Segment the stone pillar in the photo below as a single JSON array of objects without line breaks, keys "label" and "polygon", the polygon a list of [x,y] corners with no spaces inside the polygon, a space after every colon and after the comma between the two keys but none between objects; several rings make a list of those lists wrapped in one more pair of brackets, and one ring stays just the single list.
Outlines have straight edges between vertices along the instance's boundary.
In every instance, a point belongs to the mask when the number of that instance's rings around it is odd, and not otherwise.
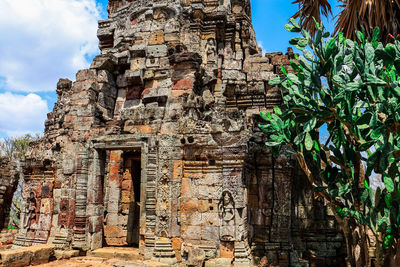
[{"label": "stone pillar", "polygon": [[271,242],[277,242],[289,244],[290,240],[291,232],[291,201],[292,197],[291,192],[291,187],[293,175],[293,162],[289,157],[282,152],[274,161],[275,165],[273,170],[274,178],[274,205],[272,210],[273,214],[271,228]]},{"label": "stone pillar", "polygon": [[105,156],[105,151],[92,150],[92,159],[89,166],[88,185],[87,202],[87,213],[89,224],[88,226],[89,230],[89,249],[92,250],[102,247],[103,237],[104,204],[103,199],[104,186]]},{"label": "stone pillar", "polygon": [[122,227],[119,222],[120,213],[119,212],[121,196],[121,191],[120,174],[122,166],[123,159],[122,158],[123,150],[111,150],[110,153],[109,164],[107,168],[108,169],[107,182],[106,181],[107,187],[106,198],[104,202],[105,210],[107,215],[106,215],[104,223],[104,235],[106,244],[110,246],[118,246],[125,245],[124,242],[126,242],[126,233],[124,236]]},{"label": "stone pillar", "polygon": [[89,250],[87,243],[87,215],[86,210],[87,206],[88,166],[88,153],[85,149],[78,154],[78,162],[76,172],[76,194],[75,213],[73,243],[73,247],[85,250]]},{"label": "stone pillar", "polygon": [[[152,258],[155,245],[156,227],[156,188],[157,168],[158,164],[157,151],[157,147],[149,147],[147,152],[146,179],[146,185],[145,190],[141,191],[146,193],[145,203],[143,203],[145,211],[145,218],[144,239],[145,244],[144,253],[146,259]],[[141,235],[143,230],[141,229]],[[144,162],[142,160],[142,165]]]}]

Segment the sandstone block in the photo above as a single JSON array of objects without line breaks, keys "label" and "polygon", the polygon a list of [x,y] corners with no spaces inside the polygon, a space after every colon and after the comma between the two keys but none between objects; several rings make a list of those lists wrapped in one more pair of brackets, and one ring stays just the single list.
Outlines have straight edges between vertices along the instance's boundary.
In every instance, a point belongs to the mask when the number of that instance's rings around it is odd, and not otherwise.
[{"label": "sandstone block", "polygon": [[72,87],[72,81],[71,81],[68,79],[60,79],[58,83],[57,84],[57,94],[61,95],[63,93],[69,91]]},{"label": "sandstone block", "polygon": [[54,254],[55,246],[53,245],[38,245],[36,246],[28,247],[15,250],[8,250],[0,252],[2,266],[19,267],[31,265],[36,265],[40,264],[47,263]]},{"label": "sandstone block", "polygon": [[149,45],[162,45],[164,42],[164,32],[162,30],[159,30],[152,32],[149,39]]},{"label": "sandstone block", "polygon": [[[206,240],[210,241],[211,240],[216,241],[218,242],[220,238],[219,233],[219,229],[218,227],[210,226],[202,226],[201,229],[201,234],[202,240]],[[204,222],[203,224],[205,224]]]},{"label": "sandstone block", "polygon": [[132,193],[130,191],[124,190],[121,193],[121,197],[120,202],[123,203],[130,203],[132,201],[131,198]]},{"label": "sandstone block", "polygon": [[133,185],[132,184],[132,180],[124,180],[123,182],[122,180],[121,186],[121,190],[124,191],[124,190],[129,191],[131,190]]},{"label": "sandstone block", "polygon": [[[126,242],[126,237],[116,238],[107,238],[106,236],[105,240],[107,245],[110,246],[123,246],[128,245],[127,240]],[[100,255],[99,257],[101,257]]]},{"label": "sandstone block", "polygon": [[150,59],[146,59],[146,63],[145,64],[147,68],[154,68],[158,67],[160,63],[160,59],[158,58],[148,58]]},{"label": "sandstone block", "polygon": [[16,267],[28,266],[30,264],[33,253],[29,251],[25,251],[21,249],[17,250],[12,250],[4,251],[0,252],[2,266],[11,267],[11,266]]},{"label": "sandstone block", "polygon": [[[109,86],[110,84],[114,85],[114,76],[109,71],[105,70],[99,70],[98,73],[98,82],[100,83],[104,83],[105,84],[99,86],[105,86],[105,85]],[[104,90],[102,89],[102,91],[106,91]]]},{"label": "sandstone block", "polygon": [[230,259],[234,258],[234,242],[221,242],[220,251],[221,258],[230,258]]},{"label": "sandstone block", "polygon": [[[205,267],[231,267],[232,263],[232,259],[224,258],[219,258],[215,259],[212,259],[205,262]],[[249,267],[252,265],[243,265],[239,267]]]},{"label": "sandstone block", "polygon": [[146,66],[146,62],[145,58],[136,58],[131,61],[131,70],[135,70],[144,69]]},{"label": "sandstone block", "polygon": [[144,73],[143,78],[145,80],[149,80],[153,78],[154,78],[155,74],[154,75],[154,70],[152,70],[146,69]]},{"label": "sandstone block", "polygon": [[127,85],[143,85],[143,71],[141,70],[128,70],[125,72],[125,76]]},{"label": "sandstone block", "polygon": [[199,226],[188,226],[184,232],[183,230],[182,237],[184,239],[190,239],[197,240],[201,240],[201,227]]},{"label": "sandstone block", "polygon": [[52,212],[52,209],[53,199],[49,198],[42,198],[41,200],[40,213],[44,214],[48,214]]},{"label": "sandstone block", "polygon": [[105,225],[104,228],[104,235],[109,238],[115,238],[124,237],[124,231],[122,227],[114,225]]},{"label": "sandstone block", "polygon": [[242,61],[240,60],[231,60],[224,62],[224,68],[228,69],[229,70],[242,70]]},{"label": "sandstone block", "polygon": [[41,264],[49,262],[50,256],[51,258],[54,254],[55,246],[53,245],[37,245],[39,246],[34,246],[30,248],[26,248],[32,251],[33,255],[31,262],[31,265],[34,265]]},{"label": "sandstone block", "polygon": [[107,223],[107,224],[112,225],[117,225],[119,221],[119,217],[117,213],[116,212],[114,213],[109,213],[107,214],[105,219]]},{"label": "sandstone block", "polygon": [[205,212],[201,214],[202,216],[202,222],[204,226],[220,226],[220,218],[218,213],[216,209],[214,212]]},{"label": "sandstone block", "polygon": [[197,211],[198,209],[198,200],[196,199],[183,199],[179,208],[180,211],[186,213],[192,213]]},{"label": "sandstone block", "polygon": [[166,42],[170,42],[179,41],[180,37],[178,33],[167,33],[169,34],[165,34],[165,40]]},{"label": "sandstone block", "polygon": [[204,250],[201,249],[196,247],[193,247],[189,249],[188,254],[188,265],[196,267],[202,267],[206,256]]},{"label": "sandstone block", "polygon": [[78,257],[79,255],[79,250],[55,250],[54,255],[57,260],[64,259],[69,259],[73,257]]},{"label": "sandstone block", "polygon": [[237,70],[223,70],[223,74],[222,74],[225,79],[232,80],[244,80],[246,79],[246,75],[244,73]]},{"label": "sandstone block", "polygon": [[182,178],[181,191],[181,197],[183,197],[187,198],[193,196],[195,191],[194,189],[194,185],[192,181],[192,179],[186,178]]},{"label": "sandstone block", "polygon": [[106,70],[112,72],[114,69],[116,64],[116,60],[114,57],[107,54],[108,55],[99,55],[94,58],[90,68],[93,69],[102,70]]},{"label": "sandstone block", "polygon": [[92,69],[90,70],[80,70],[76,75],[76,81],[78,82],[88,80],[93,80],[93,81],[97,78],[96,71]]},{"label": "sandstone block", "polygon": [[180,238],[172,238],[171,240],[171,244],[174,251],[175,251],[176,257],[178,261],[178,262],[182,261],[181,251],[182,247],[183,240]]},{"label": "sandstone block", "polygon": [[194,83],[194,79],[192,78],[185,78],[180,80],[179,80],[174,83],[172,88],[174,89],[172,90],[188,90],[193,89]]},{"label": "sandstone block", "polygon": [[146,46],[144,45],[134,45],[129,48],[131,55],[133,58],[144,57],[146,56]]},{"label": "sandstone block", "polygon": [[251,267],[254,265],[252,265],[250,260],[248,259],[235,259],[233,265],[233,267]]},{"label": "sandstone block", "polygon": [[267,81],[272,79],[277,76],[276,75],[275,73],[266,71],[263,71],[259,72],[252,72],[248,73],[247,78],[248,81]]},{"label": "sandstone block", "polygon": [[290,60],[288,56],[282,55],[278,55],[273,57],[272,58],[271,63],[274,65],[280,66],[283,65],[288,65],[290,64]]},{"label": "sandstone block", "polygon": [[167,56],[167,46],[165,45],[153,45],[151,46],[147,46],[146,49],[146,54],[149,58],[154,57],[152,58],[161,57]]}]

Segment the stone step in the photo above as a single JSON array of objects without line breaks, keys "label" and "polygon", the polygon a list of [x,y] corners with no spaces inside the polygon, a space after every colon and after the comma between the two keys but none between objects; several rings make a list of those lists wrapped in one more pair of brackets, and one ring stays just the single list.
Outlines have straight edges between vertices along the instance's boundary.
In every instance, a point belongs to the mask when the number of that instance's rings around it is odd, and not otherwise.
[{"label": "stone step", "polygon": [[139,254],[139,250],[136,248],[113,247],[105,247],[103,248],[97,249],[93,251],[88,252],[88,256],[97,257],[108,259],[116,259],[114,258],[130,261],[139,261],[143,260],[143,257]]},{"label": "stone step", "polygon": [[152,261],[134,262],[129,262],[125,261],[123,262],[118,262],[113,264],[113,267],[166,267],[170,266],[170,265],[163,263]]},{"label": "stone step", "polygon": [[15,267],[19,267],[31,265],[36,265],[40,264],[47,263],[54,254],[55,247],[52,245],[36,245],[38,246],[25,247],[20,249],[0,251],[0,266]]},{"label": "stone step", "polygon": [[54,255],[57,260],[64,259],[69,259],[74,257],[78,257],[80,253],[79,254],[79,250],[55,250]]}]

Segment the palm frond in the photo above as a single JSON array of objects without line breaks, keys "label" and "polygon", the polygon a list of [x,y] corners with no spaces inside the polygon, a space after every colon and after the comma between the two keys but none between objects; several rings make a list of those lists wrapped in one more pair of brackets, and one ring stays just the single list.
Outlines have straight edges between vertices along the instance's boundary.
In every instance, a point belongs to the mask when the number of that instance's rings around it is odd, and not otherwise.
[{"label": "palm frond", "polygon": [[321,20],[321,14],[327,17],[332,14],[331,6],[327,0],[296,0],[291,4],[298,4],[299,8],[298,12],[292,17],[299,18],[301,13],[302,14],[301,18],[301,22],[304,28],[313,34],[314,34],[316,30],[315,26],[314,17],[319,23]]},{"label": "palm frond", "polygon": [[336,18],[337,19],[336,24],[335,33],[342,32],[348,38],[354,40],[356,37],[355,32],[358,30],[364,30],[368,37],[371,37],[373,30],[377,25],[381,31],[381,41],[388,41],[388,34],[396,35],[400,33],[400,0],[340,0],[341,4],[340,6],[341,11]]}]

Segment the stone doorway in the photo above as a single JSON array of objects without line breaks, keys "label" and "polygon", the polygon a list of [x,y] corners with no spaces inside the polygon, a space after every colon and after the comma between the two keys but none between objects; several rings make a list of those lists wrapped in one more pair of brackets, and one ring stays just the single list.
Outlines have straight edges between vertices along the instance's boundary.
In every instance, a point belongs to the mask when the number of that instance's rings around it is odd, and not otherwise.
[{"label": "stone doorway", "polygon": [[141,196],[141,154],[140,150],[131,150],[127,151],[121,150],[112,150],[107,153],[106,175],[104,183],[104,206],[105,210],[104,219],[104,246],[121,246],[138,247],[140,236],[140,218]]},{"label": "stone doorway", "polygon": [[[124,172],[122,184],[122,188],[130,188],[125,191],[129,196],[129,204],[127,232],[127,241],[129,245],[138,246],[139,244],[140,220],[140,202],[141,170],[141,157],[140,152],[128,152],[124,154]],[[124,191],[121,192],[124,194]]]}]

